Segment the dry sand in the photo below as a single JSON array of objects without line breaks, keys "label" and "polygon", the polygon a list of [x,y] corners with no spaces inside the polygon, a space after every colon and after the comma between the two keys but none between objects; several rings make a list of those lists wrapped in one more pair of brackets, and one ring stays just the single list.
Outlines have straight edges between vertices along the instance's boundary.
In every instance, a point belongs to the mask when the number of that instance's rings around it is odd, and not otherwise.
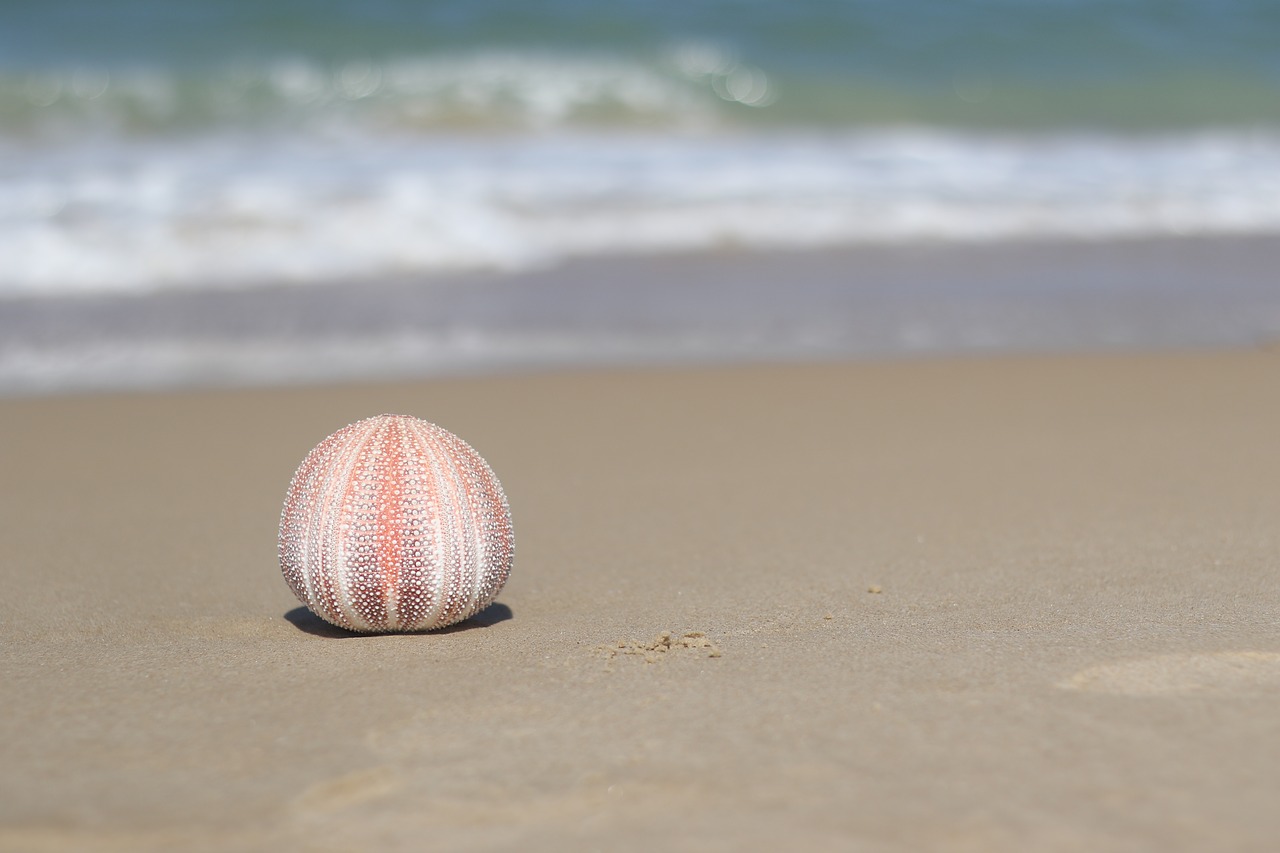
[{"label": "dry sand", "polygon": [[[0,401],[0,582],[0,850],[738,849],[1003,850],[1275,849],[1280,824],[1280,352],[1030,358],[556,375],[324,389]],[[312,444],[346,422],[385,410],[424,416],[461,434],[487,457],[507,487],[517,528],[516,568],[499,604],[463,627],[427,636],[344,636],[299,610],[275,563],[276,518],[290,474]]]}]

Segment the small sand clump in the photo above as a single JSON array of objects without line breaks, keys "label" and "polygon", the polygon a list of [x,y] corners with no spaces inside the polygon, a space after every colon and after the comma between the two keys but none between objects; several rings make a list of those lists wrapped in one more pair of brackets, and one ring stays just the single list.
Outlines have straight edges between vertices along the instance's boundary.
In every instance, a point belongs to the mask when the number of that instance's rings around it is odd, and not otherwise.
[{"label": "small sand clump", "polygon": [[677,635],[671,631],[664,631],[651,641],[643,642],[632,640],[621,640],[611,645],[601,645],[598,649],[611,659],[621,655],[643,656],[646,663],[651,664],[655,663],[672,653],[688,650],[707,650],[707,658],[717,658],[721,656],[721,650],[702,631],[692,631]]}]

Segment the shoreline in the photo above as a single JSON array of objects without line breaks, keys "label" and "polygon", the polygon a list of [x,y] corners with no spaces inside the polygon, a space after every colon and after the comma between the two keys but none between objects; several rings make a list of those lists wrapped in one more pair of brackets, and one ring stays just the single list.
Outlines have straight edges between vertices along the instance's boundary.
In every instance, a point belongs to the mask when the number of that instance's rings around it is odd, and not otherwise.
[{"label": "shoreline", "polygon": [[1268,272],[1280,266],[1280,237],[1191,238],[875,246],[807,251],[584,258],[547,269],[516,273],[470,273],[421,279],[120,296],[0,300],[0,395],[14,397],[94,391],[269,386],[628,366],[824,361],[996,353],[1072,352],[1250,347],[1280,338],[1280,296]]}]

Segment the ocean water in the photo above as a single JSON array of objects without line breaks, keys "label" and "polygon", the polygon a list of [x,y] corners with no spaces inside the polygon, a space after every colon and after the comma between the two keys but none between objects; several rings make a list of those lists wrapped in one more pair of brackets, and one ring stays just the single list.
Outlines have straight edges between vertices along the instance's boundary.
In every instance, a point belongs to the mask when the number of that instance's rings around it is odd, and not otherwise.
[{"label": "ocean water", "polygon": [[[1259,0],[757,0],[750,2],[527,0],[119,0],[6,0],[0,17],[0,301],[98,298],[312,287],[480,272],[515,273],[549,269],[577,257],[671,253],[1217,236],[1246,237],[1280,233],[1280,4]],[[0,342],[0,387],[15,346]]]}]

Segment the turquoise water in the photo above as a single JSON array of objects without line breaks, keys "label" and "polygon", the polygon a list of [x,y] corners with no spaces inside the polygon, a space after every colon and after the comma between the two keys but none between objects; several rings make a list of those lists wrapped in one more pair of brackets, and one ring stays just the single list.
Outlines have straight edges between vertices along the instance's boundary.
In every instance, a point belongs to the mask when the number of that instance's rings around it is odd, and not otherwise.
[{"label": "turquoise water", "polygon": [[[556,100],[556,85],[582,90],[556,123],[682,125],[692,109],[727,124],[849,126],[913,123],[969,127],[1170,129],[1280,123],[1280,4],[1263,0],[986,0],[946,3],[906,0],[762,2],[609,2],[489,0],[470,2],[247,0],[68,2],[9,1],[0,13],[0,109],[8,127],[31,127],[71,115],[85,124],[156,129],[265,120],[286,105],[294,118],[371,97],[377,119],[417,126],[511,126],[538,114],[537,99]],[[507,67],[519,60],[535,63],[529,77]]]}]

